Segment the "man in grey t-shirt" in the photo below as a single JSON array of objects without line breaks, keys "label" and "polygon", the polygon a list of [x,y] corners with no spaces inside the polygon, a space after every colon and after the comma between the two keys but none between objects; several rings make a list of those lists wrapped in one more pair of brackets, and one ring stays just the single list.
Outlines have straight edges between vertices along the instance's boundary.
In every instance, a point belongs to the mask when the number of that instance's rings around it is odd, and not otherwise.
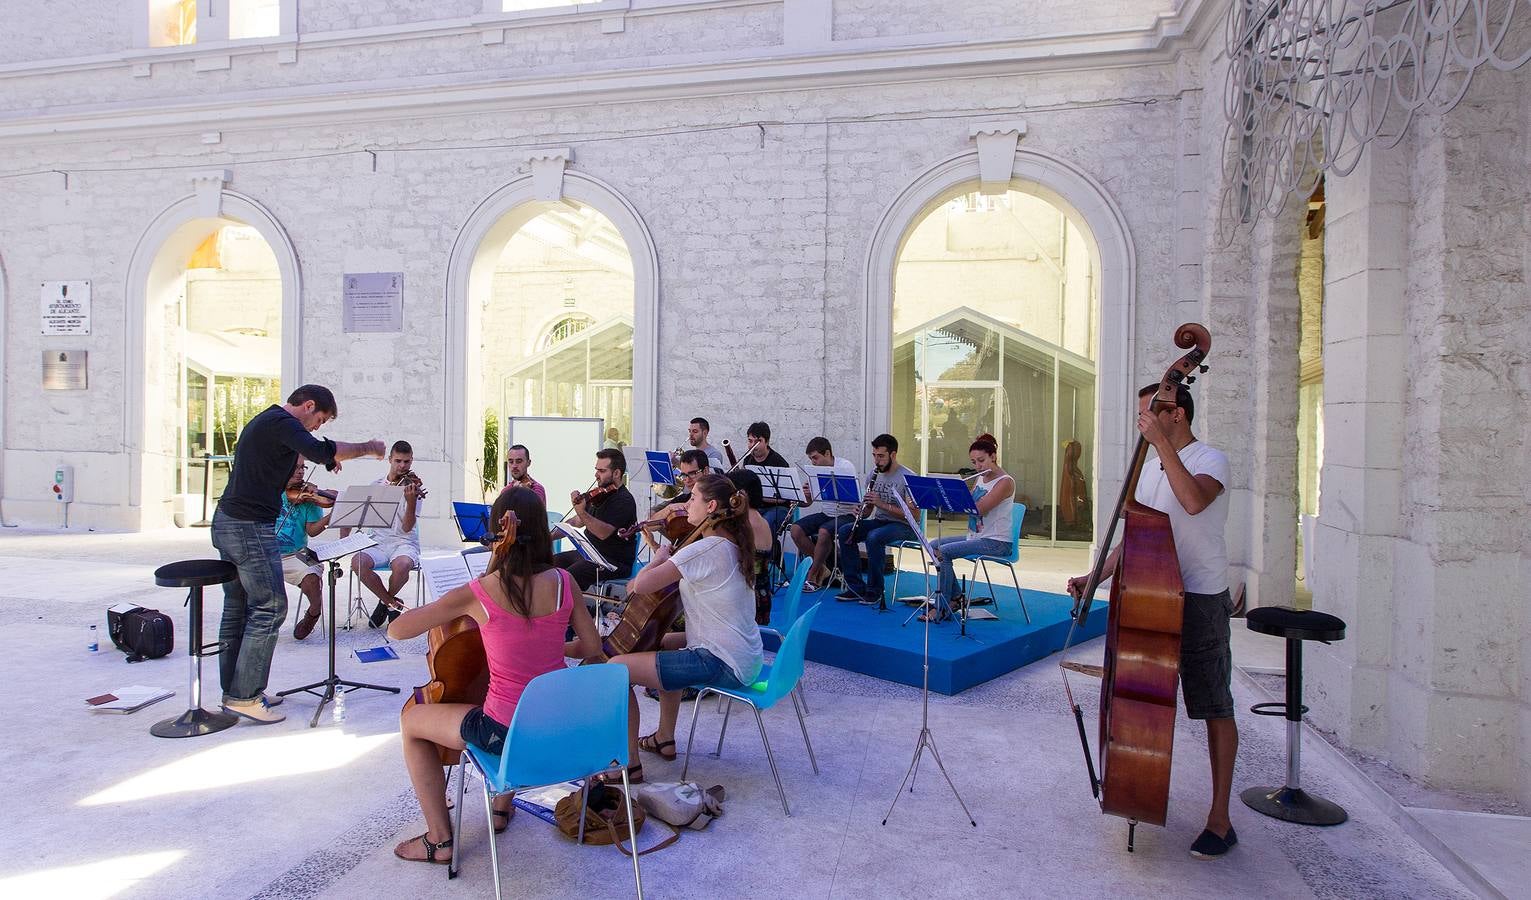
[{"label": "man in grey t-shirt", "polygon": [[[890,434],[880,434],[872,442],[875,479],[866,491],[867,507],[872,511],[858,524],[847,523],[838,529],[840,564],[847,588],[835,598],[843,602],[858,601],[866,605],[884,605],[883,562],[888,545],[915,538],[894,495],[907,495],[905,476],[912,473],[897,461],[898,440]],[[863,576],[861,559],[857,545],[865,541],[869,573]]]}]

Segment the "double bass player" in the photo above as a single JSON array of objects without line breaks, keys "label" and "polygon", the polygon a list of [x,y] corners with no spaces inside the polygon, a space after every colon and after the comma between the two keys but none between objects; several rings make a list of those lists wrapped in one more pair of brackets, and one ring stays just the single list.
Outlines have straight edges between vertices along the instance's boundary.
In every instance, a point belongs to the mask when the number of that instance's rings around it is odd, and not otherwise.
[{"label": "double bass player", "polygon": [[[1205,828],[1189,849],[1192,856],[1204,860],[1222,857],[1238,842],[1229,817],[1231,785],[1238,740],[1231,689],[1230,617],[1233,609],[1228,587],[1225,530],[1228,513],[1228,459],[1222,452],[1197,439],[1191,429],[1195,408],[1189,389],[1178,384],[1173,405],[1153,399],[1162,387],[1158,383],[1140,389],[1137,429],[1158,456],[1144,465],[1135,492],[1136,502],[1168,515],[1185,594],[1180,656],[1181,687],[1188,718],[1206,721],[1212,777],[1212,801]],[[1077,599],[1086,588],[1089,575],[1069,579],[1068,589]],[[1122,550],[1119,545],[1104,564],[1104,572],[1114,572]]]}]

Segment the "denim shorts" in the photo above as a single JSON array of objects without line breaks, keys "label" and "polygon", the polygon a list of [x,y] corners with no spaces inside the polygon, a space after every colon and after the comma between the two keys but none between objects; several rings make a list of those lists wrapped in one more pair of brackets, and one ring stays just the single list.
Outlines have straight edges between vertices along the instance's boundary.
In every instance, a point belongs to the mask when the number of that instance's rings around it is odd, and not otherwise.
[{"label": "denim shorts", "polygon": [[482,706],[475,706],[465,716],[460,726],[460,735],[465,742],[475,745],[492,754],[498,754],[502,752],[508,728],[485,713]]},{"label": "denim shorts", "polygon": [[1231,680],[1230,617],[1233,605],[1227,589],[1215,595],[1185,593],[1181,651],[1181,678],[1183,697],[1188,717],[1192,719],[1218,719],[1234,717]]},{"label": "denim shorts", "polygon": [[661,651],[656,654],[656,667],[663,690],[677,690],[687,687],[715,686],[736,689],[744,687],[733,672],[724,662],[703,647],[690,647],[679,650]]}]

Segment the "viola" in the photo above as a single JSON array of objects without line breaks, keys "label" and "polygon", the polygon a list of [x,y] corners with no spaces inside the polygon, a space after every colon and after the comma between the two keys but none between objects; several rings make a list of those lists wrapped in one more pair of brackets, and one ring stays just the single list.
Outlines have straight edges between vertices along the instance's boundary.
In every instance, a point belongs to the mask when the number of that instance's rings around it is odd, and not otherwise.
[{"label": "viola", "polygon": [[[1129,465],[1128,474],[1094,566],[1075,604],[1073,629],[1084,625],[1111,549],[1113,536],[1119,520],[1122,526],[1121,554],[1112,578],[1103,664],[1099,669],[1063,661],[1065,690],[1076,720],[1092,788],[1103,812],[1129,819],[1128,848],[1131,852],[1134,832],[1139,821],[1163,826],[1166,820],[1176,711],[1184,593],[1169,517],[1132,499],[1147,456],[1148,442],[1140,435]],[[1193,382],[1211,346],[1211,335],[1201,324],[1187,323],[1176,330],[1175,345],[1188,351],[1166,371],[1150,404],[1174,404],[1179,384]],[[1099,723],[1100,769],[1096,775],[1080,706],[1074,702],[1066,673],[1070,670],[1101,675]]]}]

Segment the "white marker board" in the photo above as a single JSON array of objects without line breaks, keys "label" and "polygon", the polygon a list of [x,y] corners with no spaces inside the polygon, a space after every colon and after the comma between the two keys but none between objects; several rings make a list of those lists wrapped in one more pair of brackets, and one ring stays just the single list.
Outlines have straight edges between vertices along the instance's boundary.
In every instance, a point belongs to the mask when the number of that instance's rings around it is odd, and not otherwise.
[{"label": "white marker board", "polygon": [[550,511],[563,514],[570,509],[569,495],[573,491],[586,491],[594,482],[595,453],[602,448],[605,429],[604,418],[509,417],[506,423],[504,448],[519,444],[527,446],[531,457],[529,474],[545,487]]}]

